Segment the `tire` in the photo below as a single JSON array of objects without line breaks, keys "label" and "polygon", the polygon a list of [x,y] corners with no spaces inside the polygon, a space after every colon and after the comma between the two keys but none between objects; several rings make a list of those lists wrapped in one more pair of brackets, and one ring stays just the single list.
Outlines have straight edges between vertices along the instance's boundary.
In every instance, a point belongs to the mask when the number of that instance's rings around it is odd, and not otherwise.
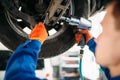
[{"label": "tire", "polygon": [[[60,29],[53,35],[49,36],[47,40],[45,41],[43,45],[40,53],[39,58],[47,58],[56,56],[60,54],[61,54],[66,51],[70,48],[75,44],[75,43],[74,39],[75,40],[73,32],[73,27],[68,25],[69,24],[65,23],[64,24],[61,29]],[[13,24],[15,23],[11,22],[13,21],[9,19],[9,15],[7,10],[1,5],[0,8],[0,41],[7,47],[12,50],[15,50],[18,46],[19,45],[26,41],[26,39],[28,39],[27,35],[25,33],[21,33],[22,32],[16,31],[18,30],[14,28],[16,27],[16,28],[19,26]],[[77,9],[77,7],[75,7],[76,9],[74,10],[80,10],[82,15],[78,14],[80,13],[75,13],[74,17],[75,15],[77,18],[77,16],[81,17],[79,16],[84,16],[83,13],[84,15],[83,9]],[[19,32],[18,34],[17,32],[18,32]]]}]

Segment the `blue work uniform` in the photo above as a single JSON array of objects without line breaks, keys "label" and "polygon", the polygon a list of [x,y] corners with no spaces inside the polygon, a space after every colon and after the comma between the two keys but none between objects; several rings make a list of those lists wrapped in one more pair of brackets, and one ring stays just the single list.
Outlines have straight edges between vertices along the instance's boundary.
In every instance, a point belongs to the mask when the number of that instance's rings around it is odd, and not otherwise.
[{"label": "blue work uniform", "polygon": [[[35,76],[35,73],[38,56],[41,48],[41,42],[37,40],[27,40],[25,43],[19,46],[10,58],[7,65],[6,70],[5,76],[4,80],[40,80],[40,79]],[[110,75],[109,70],[107,68],[101,67],[105,73],[107,78],[109,79],[107,80],[120,80],[120,76],[115,77],[111,78]],[[96,44],[94,40],[94,38],[90,40],[87,45],[88,45],[90,50],[95,53]],[[41,80],[46,80],[47,79],[43,79]]]},{"label": "blue work uniform", "polygon": [[36,77],[35,73],[37,61],[39,53],[41,49],[41,45],[42,45],[40,41],[36,40],[27,40],[25,43],[20,45],[14,52],[10,58],[7,64],[5,76],[4,80],[48,80],[46,79],[40,79]]},{"label": "blue work uniform", "polygon": [[[106,76],[108,80],[120,80],[120,76],[112,77],[110,75],[109,69],[101,66],[102,70],[104,71]],[[87,45],[88,45],[90,50],[94,53],[95,53],[96,43],[94,40],[94,38],[93,38],[89,41],[88,41]]]}]

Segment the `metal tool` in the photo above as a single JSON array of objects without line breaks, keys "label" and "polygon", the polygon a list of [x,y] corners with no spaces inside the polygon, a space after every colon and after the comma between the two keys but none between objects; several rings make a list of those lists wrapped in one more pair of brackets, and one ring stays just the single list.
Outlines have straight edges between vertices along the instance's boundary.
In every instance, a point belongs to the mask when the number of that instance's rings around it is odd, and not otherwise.
[{"label": "metal tool", "polygon": [[81,17],[80,19],[75,18],[71,17],[72,18],[64,17],[63,16],[59,19],[65,21],[69,23],[69,25],[76,26],[77,26],[78,29],[89,29],[87,30],[91,29],[91,21],[90,21],[86,19]]},{"label": "metal tool", "polygon": [[[85,29],[90,30],[92,25],[91,26],[91,22],[88,20],[84,18],[76,19],[78,18],[72,18],[62,17],[59,19],[65,21],[69,23],[69,25],[76,26],[77,26],[78,32],[79,30],[80,29]],[[84,51],[84,49],[83,49],[86,44],[86,41],[84,33],[82,36],[82,40],[78,43],[78,46],[80,46],[80,61],[79,68],[80,76],[80,80],[84,80],[84,78],[82,74],[82,59]],[[80,35],[81,35],[81,34],[80,33]]]},{"label": "metal tool", "polygon": [[[69,23],[69,25],[76,26],[77,29],[85,29],[90,30],[92,25],[91,22],[91,21],[81,17],[82,18],[78,19],[73,17],[70,18],[61,16],[63,17],[60,18],[60,20],[65,21]],[[79,46],[84,47],[85,43],[85,37],[84,34],[82,40],[78,45]]]}]

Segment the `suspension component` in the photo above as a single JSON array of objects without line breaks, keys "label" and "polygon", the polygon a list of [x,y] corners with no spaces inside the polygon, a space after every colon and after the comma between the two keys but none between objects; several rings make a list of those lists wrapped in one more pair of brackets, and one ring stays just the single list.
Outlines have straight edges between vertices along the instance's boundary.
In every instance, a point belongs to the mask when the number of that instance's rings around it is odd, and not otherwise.
[{"label": "suspension component", "polygon": [[70,4],[70,0],[51,0],[50,4],[46,12],[46,15],[44,23],[49,26],[52,26],[56,24],[56,23],[64,13],[67,9]]}]

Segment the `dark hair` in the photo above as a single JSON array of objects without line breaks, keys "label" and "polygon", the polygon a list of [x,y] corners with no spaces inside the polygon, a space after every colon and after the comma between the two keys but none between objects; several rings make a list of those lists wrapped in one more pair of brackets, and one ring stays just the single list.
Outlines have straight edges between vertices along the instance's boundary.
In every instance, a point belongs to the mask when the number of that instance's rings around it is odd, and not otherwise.
[{"label": "dark hair", "polygon": [[116,21],[115,20],[116,24],[115,22],[117,30],[120,30],[120,0],[112,0],[112,1],[114,4],[113,16],[115,17]]}]

